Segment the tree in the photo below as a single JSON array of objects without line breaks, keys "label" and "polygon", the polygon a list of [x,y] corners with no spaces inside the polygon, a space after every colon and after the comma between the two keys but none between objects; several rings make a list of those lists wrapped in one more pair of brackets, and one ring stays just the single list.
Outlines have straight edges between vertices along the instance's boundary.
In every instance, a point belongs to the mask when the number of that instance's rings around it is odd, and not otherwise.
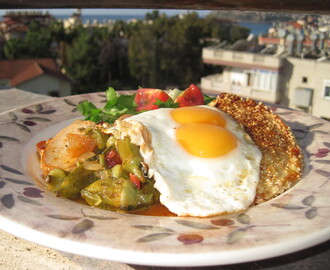
[{"label": "tree", "polygon": [[76,36],[70,45],[67,50],[67,62],[66,69],[67,73],[74,81],[74,88],[77,93],[93,92],[99,90],[100,84],[100,74],[101,70],[98,64],[97,60],[100,53],[100,46],[102,42],[99,38],[98,28],[90,33],[85,28],[79,27],[74,31],[77,31]]},{"label": "tree", "polygon": [[247,28],[242,26],[236,25],[232,27],[231,26],[230,33],[230,41],[233,43],[241,39],[246,39],[248,36],[250,32],[250,29]]},{"label": "tree", "polygon": [[24,59],[27,54],[27,49],[24,43],[20,40],[16,38],[10,40],[5,43],[3,51],[4,51],[4,55],[6,59],[11,59],[9,60],[16,59]]},{"label": "tree", "polygon": [[176,63],[175,65],[177,77],[177,82],[176,82],[179,86],[184,87],[193,82],[196,82],[200,80],[202,65],[202,47],[203,25],[203,20],[199,18],[196,12],[194,12],[186,15],[181,19],[177,21],[172,30],[172,42],[177,41],[177,44],[172,47],[177,51]]},{"label": "tree", "polygon": [[132,76],[136,78],[144,87],[156,87],[157,81],[158,80],[154,78],[157,76],[154,71],[155,65],[154,63],[156,52],[155,46],[156,42],[155,40],[156,38],[154,31],[154,26],[151,24],[144,24],[140,22],[136,30],[130,38],[129,45],[129,65]]},{"label": "tree", "polygon": [[27,34],[23,40],[17,39],[12,39],[6,42],[4,49],[4,54],[7,59],[18,59],[37,58],[52,57],[52,53],[50,49],[52,42],[52,37],[50,29],[46,27],[41,26],[34,22],[32,22],[29,26]]},{"label": "tree", "polygon": [[134,32],[130,38],[129,49],[129,62],[131,74],[142,82],[143,87],[157,87],[162,88],[171,85],[175,85],[184,87],[191,83],[199,80],[201,71],[201,58],[202,48],[201,37],[203,34],[203,21],[198,16],[196,12],[187,14],[182,18],[178,17],[168,18],[165,15],[156,17],[152,22],[143,23],[139,23],[137,31]]},{"label": "tree", "polygon": [[130,88],[131,78],[128,67],[128,56],[127,49],[128,39],[123,37],[111,37],[104,41],[101,47],[100,53],[98,57],[98,62],[101,69],[100,77],[104,88],[108,87],[110,85],[116,89]]},{"label": "tree", "polygon": [[5,43],[3,56],[8,59],[51,57],[56,58],[68,76],[73,79],[75,93],[80,93],[100,91],[110,86],[120,89],[133,89],[139,86],[157,88],[164,88],[175,86],[181,89],[192,83],[198,83],[205,70],[202,60],[202,48],[215,40],[234,42],[239,39],[248,37],[249,30],[240,26],[233,26],[231,22],[222,20],[215,16],[209,16],[200,19],[195,11],[178,16],[169,17],[156,11],[146,14],[146,19],[133,23],[128,23],[124,21],[117,21],[113,24],[103,27],[86,27],[80,26],[68,29],[64,29],[62,22],[53,21],[49,26],[41,26],[35,23],[31,23],[26,37],[22,40],[13,39]]}]

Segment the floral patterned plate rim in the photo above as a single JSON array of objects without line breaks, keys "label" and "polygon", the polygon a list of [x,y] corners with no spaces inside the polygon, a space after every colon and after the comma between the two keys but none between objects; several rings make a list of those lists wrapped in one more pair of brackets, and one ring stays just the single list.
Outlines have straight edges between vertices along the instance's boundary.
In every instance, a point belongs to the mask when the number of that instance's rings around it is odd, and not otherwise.
[{"label": "floral patterned plate rim", "polygon": [[280,107],[273,107],[274,111],[291,127],[304,151],[306,158],[306,169],[302,180],[290,190],[269,202],[253,207],[242,213],[200,219],[196,218],[156,217],[123,214],[97,209],[68,200],[57,197],[43,188],[35,145],[39,141],[49,138],[75,118],[80,117],[75,105],[84,100],[89,100],[101,107],[105,100],[103,93],[94,93],[56,99],[15,109],[0,114],[0,229],[30,241],[59,250],[90,257],[135,264],[159,266],[203,266],[236,263],[258,260],[286,254],[318,244],[330,238],[330,172],[330,123],[302,112]]}]

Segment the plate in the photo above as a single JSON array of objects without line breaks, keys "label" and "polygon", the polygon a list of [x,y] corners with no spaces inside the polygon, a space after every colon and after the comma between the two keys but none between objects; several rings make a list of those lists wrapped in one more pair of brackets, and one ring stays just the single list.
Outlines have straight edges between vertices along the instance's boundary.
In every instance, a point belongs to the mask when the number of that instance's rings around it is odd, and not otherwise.
[{"label": "plate", "polygon": [[106,99],[103,93],[94,93],[68,97],[31,105],[0,114],[0,229],[27,240],[59,250],[80,255],[126,263],[159,266],[201,266],[231,264],[258,260],[290,253],[318,244],[330,238],[330,136],[330,123],[302,112],[280,107],[273,107],[274,111],[282,117],[293,130],[305,154],[306,162],[306,169],[302,180],[287,192],[268,202],[251,208],[243,213],[205,218],[156,217],[125,214],[97,209],[58,197],[43,188],[35,145],[39,141],[52,137],[58,131],[76,118],[81,117],[75,106],[80,102],[87,99],[102,107]]}]

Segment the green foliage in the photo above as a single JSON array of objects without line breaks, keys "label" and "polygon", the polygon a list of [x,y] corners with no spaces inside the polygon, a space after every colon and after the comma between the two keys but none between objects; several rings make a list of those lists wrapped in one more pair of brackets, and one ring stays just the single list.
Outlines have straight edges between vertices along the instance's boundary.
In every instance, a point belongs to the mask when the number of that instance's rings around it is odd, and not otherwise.
[{"label": "green foliage", "polygon": [[145,23],[140,23],[135,31],[130,38],[129,49],[129,64],[131,74],[146,87],[165,87],[170,84],[174,84],[179,86],[183,86],[199,80],[202,66],[201,61],[202,44],[201,40],[203,36],[203,19],[198,18],[197,13],[190,13],[181,18],[176,17],[172,18],[168,18],[164,15],[160,16],[153,14],[146,17],[154,19]]},{"label": "green foliage", "polygon": [[4,54],[7,59],[19,59],[36,58],[51,57],[52,55],[50,48],[52,41],[51,32],[49,28],[43,27],[34,22],[32,22],[29,26],[28,32],[23,40],[17,39],[12,39],[6,42],[4,49]]},{"label": "green foliage", "polygon": [[24,55],[26,55],[26,51],[27,49],[23,42],[21,40],[17,39],[12,39],[8,41],[7,41],[4,47],[4,56],[8,59],[17,59],[24,58]]},{"label": "green foliage", "polygon": [[92,89],[99,85],[100,79],[100,74],[101,70],[98,64],[97,60],[101,50],[102,35],[97,31],[88,32],[87,29],[81,27],[75,29],[76,33],[77,31],[76,36],[68,47],[66,51],[66,55],[67,59],[66,68],[68,74],[74,81],[74,89],[78,89],[79,93],[89,92],[91,88]]},{"label": "green foliage", "polygon": [[204,18],[199,18],[196,12],[187,13],[182,16],[169,17],[157,11],[146,13],[146,19],[132,23],[117,21],[112,25],[104,27],[85,27],[81,26],[65,29],[62,22],[54,21],[47,27],[33,23],[29,24],[29,29],[24,39],[12,39],[6,42],[3,49],[3,57],[7,59],[15,59],[52,57],[58,59],[66,73],[73,81],[74,94],[99,91],[110,85],[118,89],[135,89],[137,85],[154,88],[166,88],[170,86],[184,88],[193,83],[199,82],[205,68],[202,63],[202,48],[214,42],[221,42],[225,40],[232,43],[241,38],[246,38],[249,33],[248,29],[238,26],[233,26],[230,22],[219,21],[216,16],[208,16]]},{"label": "green foliage", "polygon": [[242,39],[246,39],[248,36],[250,32],[251,31],[247,28],[242,26],[236,25],[232,27],[231,26],[230,33],[230,41],[233,43],[237,41],[238,40]]}]

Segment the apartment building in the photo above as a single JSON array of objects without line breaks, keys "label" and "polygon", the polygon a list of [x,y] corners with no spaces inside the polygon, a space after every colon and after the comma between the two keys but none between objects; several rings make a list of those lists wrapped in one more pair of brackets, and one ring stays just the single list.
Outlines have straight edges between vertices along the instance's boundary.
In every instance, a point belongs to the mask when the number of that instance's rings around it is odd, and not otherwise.
[{"label": "apartment building", "polygon": [[310,113],[318,117],[330,120],[330,59],[328,56],[329,42],[326,38],[320,39],[321,35],[312,37],[307,39],[291,35],[281,35],[283,36],[266,40],[259,36],[258,45],[263,45],[259,51],[249,49],[238,51],[234,48],[208,47],[203,49],[203,63],[222,66],[224,71],[220,74],[214,74],[201,78],[201,87],[204,92],[209,93],[216,94],[220,92],[228,92],[262,101],[284,105]]},{"label": "apartment building", "polygon": [[281,91],[280,82],[281,76],[280,72],[283,67],[283,58],[276,57],[254,53],[234,51],[225,49],[220,49],[216,47],[203,48],[203,62],[208,64],[224,66],[222,74],[216,74],[203,77],[201,81],[201,88],[206,92],[214,94],[221,92],[229,92],[248,97],[274,103],[280,103]]}]

